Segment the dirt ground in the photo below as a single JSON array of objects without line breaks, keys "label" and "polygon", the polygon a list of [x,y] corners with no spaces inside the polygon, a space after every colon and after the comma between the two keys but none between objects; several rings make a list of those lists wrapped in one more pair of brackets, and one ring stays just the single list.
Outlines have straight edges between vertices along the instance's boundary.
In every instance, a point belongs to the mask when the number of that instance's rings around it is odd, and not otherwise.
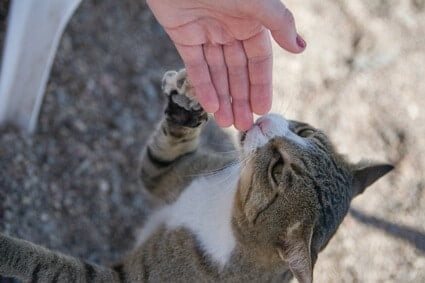
[{"label": "dirt ground", "polygon": [[[72,255],[107,264],[115,260],[132,246],[135,231],[142,223],[148,208],[140,194],[140,186],[137,181],[137,168],[139,153],[162,111],[162,99],[158,92],[160,79],[164,70],[181,68],[182,64],[172,45],[143,2],[134,0],[85,0],[72,18],[60,44],[48,85],[36,133],[31,136],[21,133],[12,126],[0,127],[0,231],[29,240]],[[376,0],[345,1],[341,0],[286,0],[285,4],[294,12],[299,30],[309,44],[307,49],[302,55],[291,55],[275,46],[274,85],[274,112],[280,112],[289,118],[303,120],[325,130],[343,152],[354,161],[365,159],[392,162],[397,169],[374,185],[354,201],[353,208],[328,246],[319,256],[314,275],[316,282],[425,282],[425,142],[425,47],[425,0],[392,1]]]}]

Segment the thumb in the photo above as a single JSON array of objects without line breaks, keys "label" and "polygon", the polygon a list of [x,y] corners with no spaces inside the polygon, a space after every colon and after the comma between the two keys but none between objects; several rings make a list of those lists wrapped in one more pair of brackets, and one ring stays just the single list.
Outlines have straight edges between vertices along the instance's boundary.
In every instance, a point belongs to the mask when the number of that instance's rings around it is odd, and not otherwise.
[{"label": "thumb", "polygon": [[285,7],[283,3],[278,0],[263,1],[253,1],[257,4],[252,6],[251,15],[258,19],[266,28],[270,30],[274,39],[281,47],[290,52],[295,53],[300,53],[305,49],[306,43],[302,37],[297,34],[294,17],[291,11]]}]

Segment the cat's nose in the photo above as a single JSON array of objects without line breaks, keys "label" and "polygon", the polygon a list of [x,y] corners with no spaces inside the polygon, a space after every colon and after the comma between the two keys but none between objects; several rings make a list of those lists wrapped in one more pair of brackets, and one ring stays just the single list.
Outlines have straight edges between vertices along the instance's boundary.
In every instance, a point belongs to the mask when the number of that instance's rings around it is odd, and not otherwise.
[{"label": "cat's nose", "polygon": [[277,135],[284,135],[288,129],[288,123],[286,119],[279,115],[275,114],[268,114],[256,119],[258,120],[254,123],[261,129],[261,132],[266,136],[271,137]]},{"label": "cat's nose", "polygon": [[264,135],[270,138],[278,134],[275,130],[276,127],[274,127],[273,122],[271,119],[263,119],[257,123],[256,124],[260,129],[263,134]]}]

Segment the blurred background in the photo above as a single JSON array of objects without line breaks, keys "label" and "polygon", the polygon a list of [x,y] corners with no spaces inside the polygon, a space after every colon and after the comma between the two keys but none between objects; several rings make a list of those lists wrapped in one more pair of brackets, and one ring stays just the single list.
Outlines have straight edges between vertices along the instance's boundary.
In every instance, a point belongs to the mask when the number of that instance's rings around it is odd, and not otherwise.
[{"label": "blurred background", "polygon": [[[36,133],[30,137],[11,126],[0,127],[0,231],[76,256],[106,264],[113,262],[131,248],[137,228],[142,225],[148,208],[141,197],[137,174],[139,153],[162,114],[162,98],[159,87],[162,75],[166,70],[182,68],[182,63],[172,44],[143,1],[135,0],[84,0],[71,20],[62,38],[47,87]],[[364,159],[391,162],[397,169],[375,184],[353,202],[351,211],[326,249],[319,256],[314,275],[315,282],[425,282],[425,114],[425,4],[424,0],[389,1],[385,0],[308,0],[304,1],[286,0],[285,4],[294,13],[299,31],[309,44],[306,51],[299,55],[289,54],[274,45],[274,110],[289,118],[305,121],[326,131],[342,153],[354,161]],[[0,1],[0,44],[4,37],[7,1]]]}]

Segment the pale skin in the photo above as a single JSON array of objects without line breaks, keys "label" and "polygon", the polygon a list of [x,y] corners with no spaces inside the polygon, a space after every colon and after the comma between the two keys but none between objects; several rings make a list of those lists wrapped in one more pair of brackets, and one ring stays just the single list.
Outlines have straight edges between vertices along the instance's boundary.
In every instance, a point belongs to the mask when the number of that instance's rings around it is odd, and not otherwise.
[{"label": "pale skin", "polygon": [[146,0],[149,6],[157,19],[164,28],[174,43],[186,67],[190,81],[194,88],[199,102],[207,112],[214,113],[215,119],[220,126],[225,127],[233,125],[240,131],[248,130],[253,125],[253,113],[260,115],[267,113],[271,109],[272,97],[272,52],[270,36],[283,48],[292,53],[300,53],[305,49],[306,43],[297,33],[293,15],[280,0]]}]

